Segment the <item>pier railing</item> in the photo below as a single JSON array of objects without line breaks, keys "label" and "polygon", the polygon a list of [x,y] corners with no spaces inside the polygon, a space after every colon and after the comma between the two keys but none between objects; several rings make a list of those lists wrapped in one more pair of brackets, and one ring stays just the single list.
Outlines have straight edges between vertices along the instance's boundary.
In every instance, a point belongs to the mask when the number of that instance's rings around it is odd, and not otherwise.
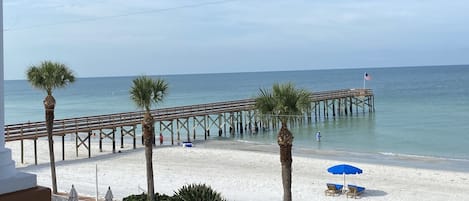
[{"label": "pier railing", "polygon": [[340,89],[342,90],[324,91],[313,93],[312,98],[311,96],[312,101],[320,101],[334,99],[350,97],[369,96],[373,96],[373,91],[370,89]]},{"label": "pier railing", "polygon": [[[113,114],[93,116],[72,118],[55,120],[54,123],[54,135],[60,136],[62,135],[80,132],[88,132],[94,130],[105,129],[109,129],[126,126],[133,126],[141,123],[144,111],[139,111],[137,112],[119,113]],[[231,101],[203,104],[157,109],[151,111],[155,121],[167,121],[179,118],[185,118],[195,116],[201,116],[210,114],[244,110],[248,110],[252,108],[254,102],[250,99],[245,100]],[[6,141],[11,141],[25,139],[33,139],[47,136],[45,121],[39,121],[37,122],[31,122],[7,125],[5,127],[5,135]]]}]

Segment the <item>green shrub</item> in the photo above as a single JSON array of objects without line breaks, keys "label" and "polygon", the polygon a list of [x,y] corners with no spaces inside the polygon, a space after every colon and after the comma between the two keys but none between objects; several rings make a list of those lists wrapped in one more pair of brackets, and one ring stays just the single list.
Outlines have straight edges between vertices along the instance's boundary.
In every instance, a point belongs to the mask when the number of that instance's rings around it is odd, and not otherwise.
[{"label": "green shrub", "polygon": [[[155,200],[162,201],[226,201],[226,199],[222,198],[221,194],[213,190],[210,186],[203,184],[189,184],[191,185],[186,185],[182,187],[171,197],[167,195],[155,193]],[[123,201],[147,201],[147,195],[143,193],[138,195],[131,195],[127,197],[123,198]]]},{"label": "green shrub", "polygon": [[124,198],[123,197],[123,201],[146,201],[147,196],[145,196],[147,195],[143,193],[139,195],[131,195]]},{"label": "green shrub", "polygon": [[[131,195],[127,197],[123,198],[123,201],[147,201],[147,195],[143,193],[142,194],[136,195]],[[155,201],[156,201],[156,198],[160,198],[157,200],[162,201],[172,201],[172,197],[169,196],[164,194],[159,195],[161,194],[156,193],[155,196]]]},{"label": "green shrub", "polygon": [[184,186],[177,191],[173,197],[173,201],[227,201],[223,198],[222,198],[221,194],[213,190],[210,186],[203,184],[190,184]]}]

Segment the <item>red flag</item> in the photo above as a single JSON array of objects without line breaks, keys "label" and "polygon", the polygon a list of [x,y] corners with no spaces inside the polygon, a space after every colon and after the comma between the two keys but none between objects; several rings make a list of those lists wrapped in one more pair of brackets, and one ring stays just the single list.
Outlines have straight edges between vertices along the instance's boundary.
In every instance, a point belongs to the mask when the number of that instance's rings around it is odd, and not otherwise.
[{"label": "red flag", "polygon": [[367,80],[371,80],[372,78],[369,74],[365,72],[364,75],[364,79]]}]

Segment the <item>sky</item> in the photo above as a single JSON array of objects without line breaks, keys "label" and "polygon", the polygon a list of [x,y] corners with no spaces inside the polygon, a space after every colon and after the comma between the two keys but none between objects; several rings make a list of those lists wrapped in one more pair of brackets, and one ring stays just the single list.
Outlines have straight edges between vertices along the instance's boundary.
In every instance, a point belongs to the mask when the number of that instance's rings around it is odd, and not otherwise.
[{"label": "sky", "polygon": [[438,65],[469,64],[469,1],[461,0],[302,0],[164,0],[3,0],[4,18],[4,76],[6,80],[25,79],[26,68],[48,60],[64,63],[73,70],[78,77],[152,75],[239,72],[359,68]]}]

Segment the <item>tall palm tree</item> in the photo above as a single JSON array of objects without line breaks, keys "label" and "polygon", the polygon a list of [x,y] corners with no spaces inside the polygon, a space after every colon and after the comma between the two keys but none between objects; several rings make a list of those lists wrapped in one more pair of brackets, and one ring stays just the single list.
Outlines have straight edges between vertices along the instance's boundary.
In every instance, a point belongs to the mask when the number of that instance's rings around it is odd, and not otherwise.
[{"label": "tall palm tree", "polygon": [[283,201],[291,201],[292,199],[291,187],[292,179],[291,175],[292,171],[292,154],[291,154],[293,139],[292,133],[288,130],[287,125],[288,120],[289,120],[303,114],[311,105],[311,101],[310,97],[311,93],[304,89],[296,89],[292,83],[281,84],[275,83],[272,88],[272,91],[265,89],[260,89],[260,93],[256,99],[255,107],[261,114],[269,116],[280,121],[282,125],[277,137],[278,142],[280,149],[280,159],[282,170],[282,180],[284,192]]},{"label": "tall palm tree", "polygon": [[145,110],[144,117],[142,123],[144,140],[145,148],[146,168],[147,176],[147,188],[148,195],[147,199],[150,201],[154,201],[154,182],[153,175],[152,152],[152,144],[154,136],[154,120],[150,112],[151,106],[154,104],[160,103],[165,97],[167,93],[168,89],[168,85],[165,80],[161,79],[152,80],[152,78],[145,76],[140,76],[133,80],[133,85],[130,91],[131,98],[137,106]]},{"label": "tall palm tree", "polygon": [[55,165],[55,161],[53,145],[53,134],[54,110],[56,102],[54,97],[52,95],[53,90],[57,88],[62,88],[75,81],[75,77],[72,71],[64,64],[56,62],[48,61],[43,61],[40,65],[36,66],[30,66],[27,71],[27,78],[32,87],[37,89],[44,90],[47,94],[43,102],[45,110],[46,128],[48,135],[48,139],[50,160],[52,183],[53,193],[56,194],[57,192],[57,187]]}]

